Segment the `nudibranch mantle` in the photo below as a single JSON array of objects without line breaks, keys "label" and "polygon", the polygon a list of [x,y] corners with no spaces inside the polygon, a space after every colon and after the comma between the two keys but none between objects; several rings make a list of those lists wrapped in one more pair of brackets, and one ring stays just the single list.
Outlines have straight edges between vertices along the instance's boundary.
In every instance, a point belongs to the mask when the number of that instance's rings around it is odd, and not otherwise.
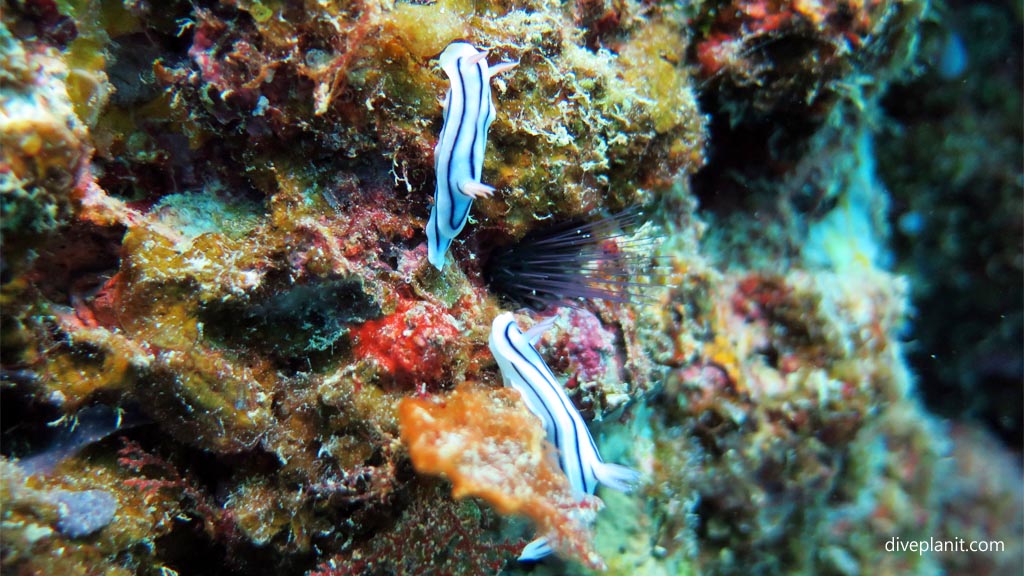
[{"label": "nudibranch mantle", "polygon": [[[579,499],[594,493],[598,483],[626,493],[638,483],[640,476],[638,472],[623,466],[604,462],[581,415],[533,345],[552,322],[545,320],[523,333],[510,312],[504,312],[494,319],[488,345],[499,366],[504,384],[519,391],[531,412],[541,419],[549,440],[557,449],[560,466],[568,479],[574,495]],[[519,560],[536,560],[549,554],[553,551],[543,537],[526,545]]]},{"label": "nudibranch mantle", "polygon": [[493,194],[494,188],[481,182],[487,132],[495,117],[495,110],[490,93],[490,79],[496,75],[515,67],[518,63],[504,62],[488,67],[486,53],[465,42],[453,42],[439,56],[441,66],[449,78],[450,86],[443,102],[443,128],[434,152],[437,184],[435,189],[434,202],[427,227],[428,245],[428,260],[440,271],[444,266],[446,253],[452,241],[466,225],[473,199]]}]

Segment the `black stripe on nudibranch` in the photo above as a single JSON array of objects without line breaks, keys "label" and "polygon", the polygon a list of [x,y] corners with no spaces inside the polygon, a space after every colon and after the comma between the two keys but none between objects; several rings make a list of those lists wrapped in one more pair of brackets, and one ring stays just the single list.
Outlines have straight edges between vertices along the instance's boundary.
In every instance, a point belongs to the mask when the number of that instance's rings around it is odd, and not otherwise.
[{"label": "black stripe on nudibranch", "polygon": [[476,120],[472,127],[472,137],[470,141],[469,165],[471,177],[476,178],[475,168],[477,163],[476,152],[476,145],[480,122],[481,112],[481,106],[484,88],[482,70],[482,65],[475,65],[477,76],[480,81],[479,92],[476,113]]},{"label": "black stripe on nudibranch", "polygon": [[[483,157],[486,147],[486,140],[487,105],[489,102],[488,85],[489,79],[484,76],[483,69],[483,64],[476,65],[476,70],[479,83],[479,91],[477,109],[477,121],[474,127],[473,138],[471,143],[470,164],[471,173],[474,180],[479,181],[482,176]],[[476,158],[476,147],[478,137],[484,139],[481,156],[480,158]]]},{"label": "black stripe on nudibranch", "polygon": [[455,136],[451,148],[444,151],[447,155],[448,160],[447,171],[447,191],[449,199],[450,211],[448,215],[450,230],[458,230],[464,218],[463,216],[456,217],[456,199],[454,195],[458,189],[458,182],[453,177],[453,160],[458,150],[460,142],[463,138],[463,126],[465,126],[467,112],[466,89],[461,67],[462,57],[458,57],[455,63],[456,77],[451,79],[453,84],[457,81],[459,88],[460,100],[462,107],[459,119],[454,131]]}]

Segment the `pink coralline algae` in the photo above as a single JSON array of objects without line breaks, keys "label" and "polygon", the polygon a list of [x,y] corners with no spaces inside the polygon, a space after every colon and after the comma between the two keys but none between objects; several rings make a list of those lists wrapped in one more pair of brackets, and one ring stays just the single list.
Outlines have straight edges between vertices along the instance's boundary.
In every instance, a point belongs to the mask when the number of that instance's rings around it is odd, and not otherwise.
[{"label": "pink coralline algae", "polygon": [[626,372],[623,366],[624,355],[617,346],[617,336],[613,327],[605,325],[596,314],[586,309],[565,307],[556,309],[556,319],[552,329],[545,333],[538,345],[538,349],[548,360],[555,373],[567,375],[564,384],[578,408],[588,415],[600,415],[621,405],[628,398],[626,378]]},{"label": "pink coralline algae", "polygon": [[[566,309],[562,308],[558,318],[568,317],[567,324],[552,343],[544,338],[544,349],[553,359],[553,363],[561,373],[575,375],[574,380],[586,382],[596,380],[610,373],[615,378],[617,361],[615,343],[615,335],[604,327],[598,317],[588,310],[574,308]],[[562,322],[555,322],[557,326]]]}]

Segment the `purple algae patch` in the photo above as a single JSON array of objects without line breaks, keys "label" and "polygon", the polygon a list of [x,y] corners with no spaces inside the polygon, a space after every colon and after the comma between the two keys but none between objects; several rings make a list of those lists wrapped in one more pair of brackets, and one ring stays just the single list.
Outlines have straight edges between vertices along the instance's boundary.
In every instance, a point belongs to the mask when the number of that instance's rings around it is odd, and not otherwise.
[{"label": "purple algae patch", "polygon": [[65,490],[56,490],[50,493],[50,499],[58,505],[59,518],[57,526],[60,533],[70,538],[77,538],[87,536],[107,526],[113,519],[118,508],[117,499],[109,492],[102,490],[71,491]]}]

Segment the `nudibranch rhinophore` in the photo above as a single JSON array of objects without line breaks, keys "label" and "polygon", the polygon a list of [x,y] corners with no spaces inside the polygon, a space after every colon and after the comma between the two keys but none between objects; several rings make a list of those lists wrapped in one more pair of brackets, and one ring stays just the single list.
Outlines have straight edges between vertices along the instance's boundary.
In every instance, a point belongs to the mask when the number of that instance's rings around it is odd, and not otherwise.
[{"label": "nudibranch rhinophore", "polygon": [[490,92],[490,78],[514,67],[518,64],[504,61],[489,68],[486,58],[487,52],[478,50],[468,43],[454,41],[440,54],[440,64],[452,83],[442,103],[444,120],[441,135],[434,151],[437,183],[430,218],[427,226],[428,246],[428,259],[439,271],[444,267],[446,253],[452,241],[461,231],[467,222],[473,199],[492,195],[494,188],[481,182],[487,132],[496,115]]},{"label": "nudibranch rhinophore", "polygon": [[[595,492],[598,482],[619,491],[629,492],[638,482],[640,477],[638,472],[623,466],[604,462],[581,415],[533,345],[554,320],[540,322],[523,334],[511,313],[505,311],[494,319],[488,345],[499,366],[504,384],[520,392],[529,410],[542,420],[548,439],[557,449],[560,467],[566,475],[574,494],[579,499]],[[544,538],[539,538],[526,546],[520,556],[519,560],[537,560],[553,552]]]}]

